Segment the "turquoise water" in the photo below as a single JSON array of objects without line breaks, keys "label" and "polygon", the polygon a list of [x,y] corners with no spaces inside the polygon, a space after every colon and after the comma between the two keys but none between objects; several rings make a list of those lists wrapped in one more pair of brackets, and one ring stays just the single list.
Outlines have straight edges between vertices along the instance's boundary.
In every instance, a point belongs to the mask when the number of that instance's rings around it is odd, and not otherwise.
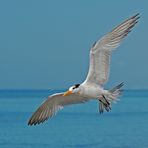
[{"label": "turquoise water", "polygon": [[114,104],[110,113],[106,113],[101,116],[98,112],[98,105],[97,101],[91,101],[87,103],[78,105],[74,105],[66,107],[58,113],[56,117],[53,118],[44,124],[36,126],[28,126],[27,121],[31,114],[42,101],[49,95],[54,92],[57,92],[57,90],[48,91],[40,90],[33,91],[27,90],[23,91],[23,90],[16,91],[18,90],[1,90],[0,93],[0,148],[108,148],[106,147],[115,148],[148,148],[148,91],[144,90],[130,91],[125,91],[123,96],[118,104]]}]

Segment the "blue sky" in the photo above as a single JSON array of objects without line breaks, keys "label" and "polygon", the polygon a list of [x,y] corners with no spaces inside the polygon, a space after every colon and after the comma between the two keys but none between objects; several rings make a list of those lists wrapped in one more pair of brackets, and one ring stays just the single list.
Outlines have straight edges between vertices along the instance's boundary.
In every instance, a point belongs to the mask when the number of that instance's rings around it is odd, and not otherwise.
[{"label": "blue sky", "polygon": [[110,87],[115,85],[120,82],[124,81],[127,89],[144,88],[148,88],[148,44],[147,30],[148,22],[148,1],[144,0],[143,1],[137,0],[133,1],[125,0],[124,1],[114,0],[111,1],[105,0],[28,0],[2,0],[0,3],[0,89],[43,89],[66,88],[73,84],[81,82],[84,80],[87,74],[89,61],[89,49],[93,42],[101,37],[127,18],[138,12],[142,15],[138,24],[120,46],[113,54],[111,60],[111,69],[109,82],[105,87]]}]

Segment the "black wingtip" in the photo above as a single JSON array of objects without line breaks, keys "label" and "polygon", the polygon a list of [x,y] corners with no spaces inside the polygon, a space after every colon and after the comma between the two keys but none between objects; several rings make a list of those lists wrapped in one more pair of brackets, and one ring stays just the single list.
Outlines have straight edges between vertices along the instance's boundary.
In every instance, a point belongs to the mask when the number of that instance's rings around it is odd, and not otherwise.
[{"label": "black wingtip", "polygon": [[31,126],[31,123],[29,118],[27,125],[30,126]]},{"label": "black wingtip", "polygon": [[135,19],[136,19],[136,20],[140,18],[140,13],[137,13],[130,18]]},{"label": "black wingtip", "polygon": [[121,82],[118,86],[122,87],[123,85],[124,87],[124,82]]},{"label": "black wingtip", "polygon": [[136,17],[140,15],[139,11],[138,13],[137,13],[132,17]]},{"label": "black wingtip", "polygon": [[140,13],[135,14],[132,18],[135,20],[135,25],[137,23],[141,16],[140,17]]}]

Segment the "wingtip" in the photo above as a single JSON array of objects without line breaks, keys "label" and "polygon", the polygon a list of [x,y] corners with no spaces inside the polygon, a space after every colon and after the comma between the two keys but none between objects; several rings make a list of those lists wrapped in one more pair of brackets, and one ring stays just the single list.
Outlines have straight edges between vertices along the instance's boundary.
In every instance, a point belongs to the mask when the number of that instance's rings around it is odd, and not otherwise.
[{"label": "wingtip", "polygon": [[134,14],[132,18],[140,18],[140,13],[135,13],[135,16]]},{"label": "wingtip", "polygon": [[136,22],[138,22],[138,20],[141,16],[140,17],[140,13],[136,13],[130,17],[129,18],[127,21],[129,20],[133,20],[134,24]]},{"label": "wingtip", "polygon": [[30,119],[27,124],[28,126],[32,126],[34,124],[32,123],[31,123]]},{"label": "wingtip", "polygon": [[140,13],[137,13],[131,18],[134,19],[136,23],[137,23],[141,16],[140,17]]},{"label": "wingtip", "polygon": [[[34,120],[31,118],[30,118],[27,124],[29,126],[33,126],[41,124],[48,120],[48,118],[45,118],[41,120]],[[53,117],[48,117],[51,118]]]},{"label": "wingtip", "polygon": [[122,82],[117,86],[120,88],[124,86],[124,82]]},{"label": "wingtip", "polygon": [[141,14],[138,12],[134,15],[137,16]]},{"label": "wingtip", "polygon": [[34,126],[39,124],[41,123],[35,122],[28,122],[28,126]]},{"label": "wingtip", "polygon": [[124,84],[124,82],[122,82],[119,84],[123,86]]}]

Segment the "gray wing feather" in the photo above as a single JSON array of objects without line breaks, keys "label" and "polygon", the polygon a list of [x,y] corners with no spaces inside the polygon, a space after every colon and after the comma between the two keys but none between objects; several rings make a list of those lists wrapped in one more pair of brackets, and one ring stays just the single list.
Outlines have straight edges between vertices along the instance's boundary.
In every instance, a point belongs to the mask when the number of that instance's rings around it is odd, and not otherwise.
[{"label": "gray wing feather", "polygon": [[34,125],[42,123],[48,119],[49,118],[54,117],[52,116],[56,115],[57,111],[61,109],[63,106],[72,104],[83,103],[87,101],[88,101],[88,99],[79,95],[80,94],[72,94],[67,96],[63,96],[64,93],[59,93],[48,97],[48,99],[40,105],[38,109],[35,111],[31,117],[28,122],[28,125]]},{"label": "gray wing feather", "polygon": [[139,17],[139,14],[137,14],[125,21],[121,24],[115,28],[109,33],[104,36],[92,46],[90,53],[90,63],[88,75],[86,79],[86,82],[93,83],[95,83],[99,85],[102,85],[107,82],[109,76],[110,60],[111,51],[119,46],[121,42],[127,35],[138,21]]}]

